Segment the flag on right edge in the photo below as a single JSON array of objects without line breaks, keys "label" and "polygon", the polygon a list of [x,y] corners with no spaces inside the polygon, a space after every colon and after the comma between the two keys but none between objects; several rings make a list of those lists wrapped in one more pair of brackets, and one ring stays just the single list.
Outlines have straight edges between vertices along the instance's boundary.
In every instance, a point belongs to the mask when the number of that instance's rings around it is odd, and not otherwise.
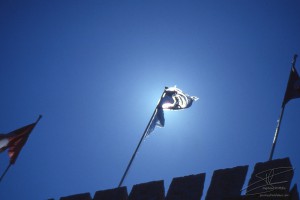
[{"label": "flag on right edge", "polygon": [[[287,87],[284,98],[282,105],[282,106],[286,106],[285,105],[289,100],[297,98],[300,98],[300,79],[298,74],[294,65],[293,65],[291,70],[288,82]],[[296,56],[295,57],[296,59]]]},{"label": "flag on right edge", "polygon": [[185,109],[190,107],[194,101],[198,100],[198,97],[194,96],[190,96],[187,94],[183,93],[180,89],[175,87],[170,87],[166,89],[165,90],[163,95],[156,109],[157,109],[156,115],[154,117],[151,123],[148,131],[145,137],[147,137],[150,133],[154,131],[155,127],[164,127],[165,122],[164,115],[164,110],[178,110]]}]

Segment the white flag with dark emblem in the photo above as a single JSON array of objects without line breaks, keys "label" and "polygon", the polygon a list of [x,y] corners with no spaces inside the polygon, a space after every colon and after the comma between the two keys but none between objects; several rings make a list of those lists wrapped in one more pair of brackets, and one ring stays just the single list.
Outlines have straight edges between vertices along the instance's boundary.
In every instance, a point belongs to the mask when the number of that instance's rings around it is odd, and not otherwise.
[{"label": "white flag with dark emblem", "polygon": [[193,101],[199,100],[198,99],[198,97],[194,96],[188,96],[190,95],[184,93],[179,89],[175,87],[172,87],[165,89],[164,93],[156,109],[156,113],[145,136],[146,137],[152,132],[153,132],[156,126],[160,127],[164,127],[165,122],[164,115],[164,110],[179,110],[188,108],[192,105]]}]

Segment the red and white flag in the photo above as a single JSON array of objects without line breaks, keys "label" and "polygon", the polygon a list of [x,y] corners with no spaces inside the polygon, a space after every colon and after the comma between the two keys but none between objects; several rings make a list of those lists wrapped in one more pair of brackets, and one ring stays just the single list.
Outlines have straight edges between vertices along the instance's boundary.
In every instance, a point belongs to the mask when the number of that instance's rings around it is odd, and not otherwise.
[{"label": "red and white flag", "polygon": [[37,123],[36,121],[35,123],[33,123],[13,131],[7,134],[0,134],[0,152],[2,152],[8,149],[8,154],[10,158],[10,164],[14,164],[20,152],[27,141],[30,135],[30,134]]}]

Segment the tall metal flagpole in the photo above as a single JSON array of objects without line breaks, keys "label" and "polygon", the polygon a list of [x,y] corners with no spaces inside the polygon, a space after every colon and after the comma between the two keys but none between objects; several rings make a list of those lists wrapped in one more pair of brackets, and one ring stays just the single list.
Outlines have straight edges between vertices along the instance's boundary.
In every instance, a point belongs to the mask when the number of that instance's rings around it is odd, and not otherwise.
[{"label": "tall metal flagpole", "polygon": [[286,104],[282,105],[279,119],[277,122],[277,126],[275,132],[273,141],[272,146],[271,152],[270,154],[269,161],[273,159],[273,156],[277,141],[279,132],[282,119],[284,113],[285,105]]},{"label": "tall metal flagpole", "polygon": [[[6,169],[3,173],[0,178],[0,183],[8,171],[12,164],[11,162],[10,162]],[[35,125],[37,124],[42,117],[42,115],[39,115],[38,119],[36,120]]]},{"label": "tall metal flagpole", "polygon": [[[283,101],[281,108],[280,116],[278,121],[277,122],[277,126],[275,132],[273,141],[270,155],[269,160],[269,161],[273,159],[273,156],[277,141],[279,133],[281,123],[285,108],[285,104]],[[294,57],[292,63],[292,68],[295,67],[295,66],[297,55],[294,55]],[[289,81],[288,79],[287,88],[288,86]],[[286,90],[287,91],[288,87]],[[290,77],[289,78],[290,80]],[[285,99],[285,96],[284,97]]]},{"label": "tall metal flagpole", "polygon": [[162,98],[163,98],[165,94],[165,90],[169,87],[165,87],[165,88],[155,109],[149,121],[147,126],[144,131],[144,133],[143,133],[141,138],[133,154],[125,171],[118,186],[119,187],[121,187],[123,182],[126,177],[127,174],[134,159],[138,150],[139,149],[141,144],[145,137],[148,132],[150,126],[157,112],[157,110]]}]

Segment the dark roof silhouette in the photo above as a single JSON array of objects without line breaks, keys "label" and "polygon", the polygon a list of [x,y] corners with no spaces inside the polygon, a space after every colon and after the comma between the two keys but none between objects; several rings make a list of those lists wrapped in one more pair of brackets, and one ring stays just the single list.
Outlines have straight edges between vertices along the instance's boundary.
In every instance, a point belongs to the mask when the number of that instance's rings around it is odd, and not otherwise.
[{"label": "dark roof silhouette", "polygon": [[[290,189],[292,179],[294,174],[294,170],[288,157],[287,158],[279,159],[258,163],[255,166],[248,184],[246,188],[242,188],[244,184],[248,169],[248,166],[240,166],[232,168],[215,170],[214,172],[206,196],[202,198],[205,179],[205,174],[203,173],[195,175],[173,178],[165,197],[165,190],[163,180],[139,184],[134,185],[128,196],[127,187],[122,187],[106,190],[102,190],[95,192],[93,199],[90,193],[76,194],[60,198],[60,200],[200,200],[201,198],[207,200],[247,200],[266,199],[295,200],[299,200],[299,192],[298,194],[297,183]],[[243,190],[247,191],[245,195],[241,195]]]}]

